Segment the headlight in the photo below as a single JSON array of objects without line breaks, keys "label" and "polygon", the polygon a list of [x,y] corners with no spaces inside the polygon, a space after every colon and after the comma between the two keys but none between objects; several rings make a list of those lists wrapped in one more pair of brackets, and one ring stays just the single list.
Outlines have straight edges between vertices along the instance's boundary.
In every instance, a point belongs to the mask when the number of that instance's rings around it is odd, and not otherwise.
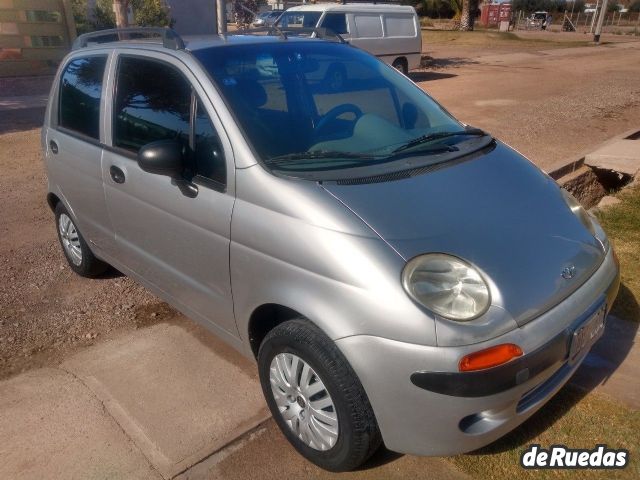
[{"label": "headlight", "polygon": [[576,216],[587,229],[602,245],[605,252],[609,250],[609,241],[604,231],[596,219],[584,209],[577,199],[569,192],[562,187],[561,191],[566,203],[575,216]]},{"label": "headlight", "polygon": [[426,254],[415,258],[408,262],[403,271],[403,285],[408,294],[417,302],[440,316],[457,321],[466,321],[471,320],[483,314],[488,308],[490,304],[489,288],[477,269],[459,258],[444,254]]}]

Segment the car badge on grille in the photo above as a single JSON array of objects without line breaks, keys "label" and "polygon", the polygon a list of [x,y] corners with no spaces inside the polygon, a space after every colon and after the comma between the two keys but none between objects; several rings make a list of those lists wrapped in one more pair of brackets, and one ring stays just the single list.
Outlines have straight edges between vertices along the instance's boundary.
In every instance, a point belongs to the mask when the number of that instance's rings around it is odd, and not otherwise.
[{"label": "car badge on grille", "polygon": [[561,275],[564,279],[570,279],[574,277],[575,276],[575,272],[576,270],[574,265],[569,265],[562,270]]}]

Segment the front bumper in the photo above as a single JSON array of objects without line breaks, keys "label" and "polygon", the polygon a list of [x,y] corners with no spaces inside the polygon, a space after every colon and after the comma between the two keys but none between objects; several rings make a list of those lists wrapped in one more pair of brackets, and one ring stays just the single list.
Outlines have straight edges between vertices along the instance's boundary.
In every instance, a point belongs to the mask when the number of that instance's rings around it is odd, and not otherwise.
[{"label": "front bumper", "polygon": [[[568,361],[568,338],[573,329],[604,302],[608,309],[616,297],[620,281],[618,267],[611,249],[601,266],[586,283],[564,301],[535,320],[487,342],[461,347],[430,347],[363,335],[342,338],[336,342],[358,375],[373,407],[386,447],[397,452],[421,455],[451,455],[475,450],[501,437],[531,416],[563,386],[580,365],[587,352],[572,361]],[[465,355],[501,343],[516,343],[526,353],[511,366],[498,367],[480,372],[473,372],[462,381],[458,369],[458,360]],[[498,380],[491,377],[491,371],[498,372]]]}]

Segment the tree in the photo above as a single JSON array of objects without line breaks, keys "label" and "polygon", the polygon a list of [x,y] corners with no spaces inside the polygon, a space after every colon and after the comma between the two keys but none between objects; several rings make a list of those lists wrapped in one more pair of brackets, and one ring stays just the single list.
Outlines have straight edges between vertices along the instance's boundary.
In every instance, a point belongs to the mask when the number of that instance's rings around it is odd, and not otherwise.
[{"label": "tree", "polygon": [[478,9],[478,0],[463,0],[462,7],[460,22],[460,30],[465,31],[473,31]]},{"label": "tree", "polygon": [[116,24],[118,28],[124,28],[128,26],[128,12],[130,0],[113,0],[113,10],[115,14],[115,18]]},{"label": "tree", "polygon": [[[564,12],[567,8],[567,4],[566,0],[513,0],[513,11],[523,11],[529,13],[537,11],[560,12]],[[578,6],[581,0],[577,0],[576,7]],[[577,8],[573,11],[579,11]],[[585,5],[583,1],[581,5]]]},{"label": "tree", "polygon": [[258,7],[256,0],[233,0],[233,7],[235,19],[237,24],[242,25],[249,25],[253,20],[256,13],[257,13]]},{"label": "tree", "polygon": [[93,12],[93,30],[100,30],[112,28],[116,27],[116,18],[111,0],[97,0]]},{"label": "tree", "polygon": [[[126,15],[124,20],[118,24],[114,10],[115,0],[96,0],[93,10],[90,13],[87,0],[72,0],[71,5],[78,34],[86,33],[92,31],[120,27],[128,25],[128,19]],[[134,24],[140,26],[172,26],[173,22],[167,9],[162,0],[125,0],[118,2],[121,8],[123,4],[127,11],[131,7],[133,11]]]},{"label": "tree", "polygon": [[93,31],[92,24],[89,20],[88,15],[88,7],[87,0],[71,0],[71,7],[74,20],[76,28],[78,35],[83,34],[88,32]]},{"label": "tree", "polygon": [[631,4],[629,8],[629,11],[636,12],[640,12],[640,0],[637,0]]},{"label": "tree", "polygon": [[167,26],[171,27],[173,23],[169,13],[162,0],[131,0],[131,4],[133,11],[134,21],[137,26]]}]

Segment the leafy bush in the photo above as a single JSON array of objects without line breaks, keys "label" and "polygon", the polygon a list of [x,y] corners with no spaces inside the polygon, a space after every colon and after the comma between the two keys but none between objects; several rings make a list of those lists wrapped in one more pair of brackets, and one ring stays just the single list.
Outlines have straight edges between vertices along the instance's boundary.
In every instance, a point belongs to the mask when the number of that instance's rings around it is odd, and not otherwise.
[{"label": "leafy bush", "polygon": [[514,11],[523,11],[530,13],[537,11],[558,12],[563,12],[567,9],[567,4],[566,0],[514,0],[512,4]]},{"label": "leafy bush", "polygon": [[[92,31],[107,29],[116,27],[116,22],[112,0],[96,0],[93,10],[89,8],[88,0],[71,0],[72,10],[78,34],[86,33]],[[141,26],[171,26],[173,22],[162,0],[129,0],[133,13],[134,21],[134,25]]]}]

